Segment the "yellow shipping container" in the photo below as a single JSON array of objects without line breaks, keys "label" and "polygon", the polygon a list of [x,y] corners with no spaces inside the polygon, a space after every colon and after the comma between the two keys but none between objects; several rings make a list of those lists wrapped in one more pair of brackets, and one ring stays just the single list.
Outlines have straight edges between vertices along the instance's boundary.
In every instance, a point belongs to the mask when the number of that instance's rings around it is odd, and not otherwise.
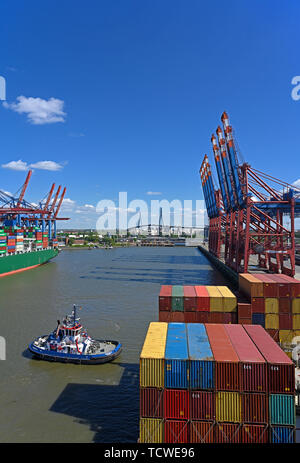
[{"label": "yellow shipping container", "polygon": [[236,423],[241,422],[241,397],[240,393],[236,392],[217,392],[216,397],[216,420],[220,422],[232,422]]},{"label": "yellow shipping container", "polygon": [[279,312],[279,302],[278,298],[265,298],[265,313],[274,314],[278,314]]},{"label": "yellow shipping container", "polygon": [[292,315],[293,319],[292,323],[293,325],[293,330],[300,330],[300,314],[294,314]]},{"label": "yellow shipping container", "polygon": [[265,329],[279,329],[279,314],[269,313],[265,315]]},{"label": "yellow shipping container", "polygon": [[217,286],[218,290],[219,290],[223,297],[223,308],[224,312],[232,312],[236,311],[237,305],[237,301],[236,297],[227,286]]},{"label": "yellow shipping container", "polygon": [[223,297],[219,290],[217,286],[206,286],[206,288],[209,294],[210,302],[210,311],[214,312],[223,312]]},{"label": "yellow shipping container", "polygon": [[264,296],[263,289],[263,282],[258,279],[254,276],[250,274],[246,273],[242,274],[239,274],[239,287],[240,291],[247,295],[248,295],[249,298],[254,297],[262,297]]},{"label": "yellow shipping container", "polygon": [[292,330],[279,330],[279,339],[280,343],[291,343],[292,340],[294,336],[294,331]]},{"label": "yellow shipping container", "polygon": [[163,322],[152,322],[149,326],[140,357],[140,387],[164,387],[164,360],[166,340],[167,336],[168,324]]},{"label": "yellow shipping container", "polygon": [[295,314],[300,314],[300,298],[293,298],[292,301],[292,313]]},{"label": "yellow shipping container", "polygon": [[300,330],[279,330],[279,341],[282,343],[286,343],[291,344],[292,342],[294,337],[300,336]]},{"label": "yellow shipping container", "polygon": [[163,436],[164,424],[163,420],[159,419],[149,418],[140,418],[140,434],[139,443],[163,443]]}]

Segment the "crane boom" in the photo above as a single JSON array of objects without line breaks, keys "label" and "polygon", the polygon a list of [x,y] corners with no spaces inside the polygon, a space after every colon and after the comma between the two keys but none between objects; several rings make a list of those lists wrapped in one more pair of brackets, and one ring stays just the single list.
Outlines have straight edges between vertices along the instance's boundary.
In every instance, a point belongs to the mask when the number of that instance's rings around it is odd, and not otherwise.
[{"label": "crane boom", "polygon": [[54,215],[54,218],[56,218],[60,209],[61,205],[63,201],[64,196],[66,191],[66,187],[64,187],[63,191],[58,204]]},{"label": "crane boom", "polygon": [[229,201],[226,183],[225,182],[223,168],[221,163],[219,147],[218,147],[215,135],[213,134],[211,138],[214,154],[216,167],[219,181],[221,189],[222,198],[225,209],[227,212],[229,209]]},{"label": "crane boom", "polygon": [[53,183],[48,196],[45,204],[44,209],[44,210],[46,214],[51,198],[55,187],[55,183]]},{"label": "crane boom", "polygon": [[51,214],[53,211],[58,198],[59,193],[60,193],[61,188],[61,184],[58,188],[53,201],[47,217],[48,218],[50,218]]},{"label": "crane boom", "polygon": [[232,135],[232,128],[229,122],[229,118],[226,112],[224,111],[221,117],[222,122],[226,139],[226,143],[229,156],[230,166],[231,164],[231,170],[233,177],[233,181],[236,194],[237,201],[239,206],[244,207],[245,205],[239,176],[238,167],[238,163]]},{"label": "crane boom", "polygon": [[31,176],[32,174],[32,170],[29,170],[28,174],[27,175],[26,179],[23,186],[19,197],[18,200],[16,207],[18,208],[21,204],[24,198],[25,193]]}]

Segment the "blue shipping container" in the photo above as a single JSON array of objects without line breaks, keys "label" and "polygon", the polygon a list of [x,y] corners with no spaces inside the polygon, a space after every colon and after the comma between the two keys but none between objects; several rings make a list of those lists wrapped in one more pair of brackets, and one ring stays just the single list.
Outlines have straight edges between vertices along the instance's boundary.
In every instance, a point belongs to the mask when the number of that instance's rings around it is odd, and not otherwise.
[{"label": "blue shipping container", "polygon": [[214,389],[214,384],[215,362],[204,324],[190,323],[187,327],[188,347],[190,364],[189,371],[189,380],[191,389]]},{"label": "blue shipping container", "polygon": [[186,327],[185,323],[169,323],[168,328],[165,352],[165,388],[181,388],[185,389],[188,388],[188,351]]},{"label": "blue shipping container", "polygon": [[278,394],[270,394],[269,399],[269,410],[270,422],[271,424],[286,425],[290,425],[294,426],[296,423],[295,406],[294,395]]},{"label": "blue shipping container", "polygon": [[270,442],[273,443],[280,443],[278,444],[285,443],[294,443],[294,437],[295,429],[290,427],[286,427],[274,426],[275,427],[271,427],[270,434],[271,432]]},{"label": "blue shipping container", "polygon": [[261,325],[264,329],[265,327],[265,314],[261,313],[252,313],[252,324],[259,325]]}]

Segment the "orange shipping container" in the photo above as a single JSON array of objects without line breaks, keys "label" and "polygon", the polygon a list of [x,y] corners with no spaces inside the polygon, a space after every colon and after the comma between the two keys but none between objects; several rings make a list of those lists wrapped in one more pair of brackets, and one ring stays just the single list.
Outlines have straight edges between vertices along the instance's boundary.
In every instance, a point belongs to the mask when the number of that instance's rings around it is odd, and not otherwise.
[{"label": "orange shipping container", "polygon": [[263,297],[263,284],[259,279],[254,276],[250,274],[246,273],[247,274],[239,274],[239,287],[240,291],[247,295],[249,298],[256,297]]}]

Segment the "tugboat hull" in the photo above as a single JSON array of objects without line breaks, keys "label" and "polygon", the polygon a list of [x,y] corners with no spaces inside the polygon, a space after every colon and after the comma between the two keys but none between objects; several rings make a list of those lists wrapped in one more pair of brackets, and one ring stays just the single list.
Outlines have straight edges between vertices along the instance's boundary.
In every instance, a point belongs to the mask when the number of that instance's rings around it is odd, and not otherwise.
[{"label": "tugboat hull", "polygon": [[108,342],[115,345],[115,348],[111,352],[100,354],[79,354],[63,353],[55,351],[43,349],[38,347],[32,342],[28,347],[29,351],[36,357],[43,360],[60,362],[63,363],[88,364],[100,364],[109,362],[113,360],[119,356],[122,350],[122,344],[116,341],[103,341],[102,339],[101,343]]}]

